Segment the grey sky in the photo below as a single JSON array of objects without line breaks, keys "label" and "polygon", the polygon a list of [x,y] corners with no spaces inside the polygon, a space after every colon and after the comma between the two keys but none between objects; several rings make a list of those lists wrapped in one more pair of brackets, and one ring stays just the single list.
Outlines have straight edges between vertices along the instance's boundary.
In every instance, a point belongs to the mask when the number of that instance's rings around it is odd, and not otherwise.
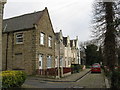
[{"label": "grey sky", "polygon": [[8,18],[21,15],[26,13],[30,13],[36,11],[40,11],[47,7],[50,15],[50,17],[52,21],[53,27],[55,31],[56,32],[60,30],[60,28],[63,32],[64,37],[65,36],[69,35],[71,39],[75,39],[77,35],[79,37],[79,41],[85,41],[89,39],[90,37],[90,27],[91,23],[90,22],[92,14],[92,6],[93,0],[8,0],[6,6],[5,4],[4,18]]}]

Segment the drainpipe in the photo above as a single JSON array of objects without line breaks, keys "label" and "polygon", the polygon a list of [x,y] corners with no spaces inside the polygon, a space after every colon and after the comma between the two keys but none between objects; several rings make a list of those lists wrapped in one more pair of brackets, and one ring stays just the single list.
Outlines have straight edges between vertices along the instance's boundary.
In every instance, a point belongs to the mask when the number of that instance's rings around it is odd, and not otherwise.
[{"label": "drainpipe", "polygon": [[5,70],[7,70],[8,65],[7,64],[8,60],[7,62],[8,57],[7,59],[8,55],[8,41],[9,33],[7,33],[7,37],[6,46],[6,61],[5,66]]},{"label": "drainpipe", "polygon": [[[12,33],[12,39],[11,37],[12,42],[11,40],[12,46],[12,62],[13,62],[14,54],[14,33]],[[13,63],[12,64],[12,70],[13,68]]]},{"label": "drainpipe", "polygon": [[3,20],[3,13],[4,5],[6,2],[6,0],[0,0],[0,72],[2,69],[2,27],[3,25],[2,26]]},{"label": "drainpipe", "polygon": [[58,43],[59,45],[59,56],[58,67],[58,78],[60,78],[61,77],[60,72],[60,39]]}]

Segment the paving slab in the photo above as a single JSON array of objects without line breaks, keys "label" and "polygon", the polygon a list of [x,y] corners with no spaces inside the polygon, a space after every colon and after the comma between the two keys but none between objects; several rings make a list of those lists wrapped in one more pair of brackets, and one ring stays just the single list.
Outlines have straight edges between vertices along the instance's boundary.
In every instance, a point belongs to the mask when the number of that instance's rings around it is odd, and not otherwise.
[{"label": "paving slab", "polygon": [[70,74],[72,75],[68,76],[64,77],[56,81],[69,81],[73,82],[71,81],[75,82],[76,81],[87,73],[90,72],[90,69],[86,69],[84,70],[83,70],[78,73]]},{"label": "paving slab", "polygon": [[81,77],[87,73],[90,72],[90,69],[86,69],[79,72],[80,73],[75,73],[65,77],[63,77],[59,79],[48,78],[36,77],[37,76],[33,77],[35,76],[31,77],[28,77],[27,80],[36,80],[43,81],[47,81],[51,82],[49,81],[53,82],[51,81],[55,82],[59,81],[60,82],[74,82]]},{"label": "paving slab", "polygon": [[[86,69],[82,71],[81,72],[72,74],[63,78],[57,79],[46,78],[32,77],[28,77],[24,84],[24,86],[28,86],[27,85],[34,87],[33,86],[37,88],[106,88],[106,86],[104,80],[104,74],[102,73],[89,73],[90,72],[90,69]],[[84,76],[84,75],[86,76],[81,79],[79,78],[83,76]],[[87,72],[89,74],[85,75]]]}]

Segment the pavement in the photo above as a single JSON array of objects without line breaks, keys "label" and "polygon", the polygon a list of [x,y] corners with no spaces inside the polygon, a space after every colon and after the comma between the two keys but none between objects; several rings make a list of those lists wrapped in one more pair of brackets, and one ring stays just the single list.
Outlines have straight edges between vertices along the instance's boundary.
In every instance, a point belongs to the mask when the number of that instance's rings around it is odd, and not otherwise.
[{"label": "pavement", "polygon": [[75,73],[65,77],[61,78],[55,81],[68,82],[75,82],[81,78],[85,75],[90,72],[90,69],[85,69],[85,70],[78,72],[80,73]]},{"label": "pavement", "polygon": [[[55,79],[51,78],[47,78],[38,76],[32,76],[28,77],[23,85],[23,88],[53,88],[51,87],[58,88],[70,88],[68,87],[72,88],[70,87],[79,88],[84,87],[88,88],[86,87],[91,88],[109,88],[108,83],[104,77],[104,74],[103,73],[99,74],[88,74],[90,71],[90,69],[85,69],[85,70],[78,72],[80,73],[75,73],[65,77],[59,79],[55,78],[57,79],[53,78]],[[82,78],[83,77],[85,78]]]},{"label": "pavement", "polygon": [[86,69],[79,72],[80,73],[75,73],[65,77],[60,78],[60,79],[46,78],[41,77],[37,76],[39,77],[35,76],[36,77],[32,76],[34,77],[29,77],[26,79],[33,80],[38,80],[42,82],[43,81],[44,82],[48,82],[46,81],[51,82],[75,82],[79,79],[81,78],[89,72],[90,72],[90,69]]},{"label": "pavement", "polygon": [[110,88],[110,84],[108,78],[106,76],[105,79],[106,88]]},{"label": "pavement", "polygon": [[[25,82],[22,86],[22,88],[46,88],[50,87],[63,88],[69,87],[73,85],[73,83],[74,83],[79,79],[89,72],[90,72],[90,69],[85,69],[85,70],[78,72],[80,73],[75,73],[65,77],[58,79],[46,78],[35,76],[30,76],[27,78]],[[56,83],[57,82],[59,83]]]}]

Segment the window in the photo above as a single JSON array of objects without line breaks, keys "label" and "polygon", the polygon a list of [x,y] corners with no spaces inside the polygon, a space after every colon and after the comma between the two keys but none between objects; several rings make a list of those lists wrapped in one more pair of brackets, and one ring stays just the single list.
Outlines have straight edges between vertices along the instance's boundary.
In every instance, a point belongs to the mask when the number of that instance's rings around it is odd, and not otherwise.
[{"label": "window", "polygon": [[40,33],[40,44],[43,45],[44,45],[44,40],[45,34],[44,33]]},{"label": "window", "polygon": [[70,61],[68,59],[68,65],[70,65]]},{"label": "window", "polygon": [[51,68],[52,62],[52,56],[47,56],[47,68]]},{"label": "window", "polygon": [[99,68],[101,66],[97,65],[95,65],[91,67],[95,68]]},{"label": "window", "polygon": [[52,47],[52,37],[50,35],[48,38],[48,47]]},{"label": "window", "polygon": [[58,57],[56,55],[55,62],[55,67],[58,67]]},{"label": "window", "polygon": [[16,43],[18,44],[23,43],[23,33],[17,33],[16,36]]},{"label": "window", "polygon": [[60,65],[62,68],[62,61],[63,57],[61,55],[60,57]]},{"label": "window", "polygon": [[65,62],[65,68],[67,65],[66,60]]},{"label": "window", "polygon": [[43,54],[39,54],[39,69],[42,69],[42,64],[43,58]]}]

